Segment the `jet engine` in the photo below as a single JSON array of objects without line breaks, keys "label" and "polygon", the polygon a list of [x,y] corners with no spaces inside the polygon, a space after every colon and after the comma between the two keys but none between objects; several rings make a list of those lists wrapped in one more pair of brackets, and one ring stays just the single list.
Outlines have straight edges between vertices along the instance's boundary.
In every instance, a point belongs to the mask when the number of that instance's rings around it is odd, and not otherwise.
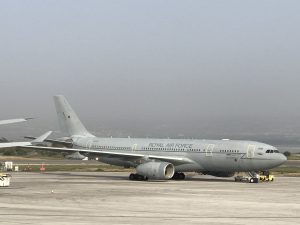
[{"label": "jet engine", "polygon": [[234,176],[235,172],[217,172],[207,171],[202,173],[205,175],[210,175],[218,177],[230,177]]},{"label": "jet engine", "polygon": [[175,168],[173,164],[165,162],[146,162],[148,163],[141,164],[136,167],[136,170],[137,174],[141,175],[150,179],[164,180],[171,179],[173,176],[175,172]]}]

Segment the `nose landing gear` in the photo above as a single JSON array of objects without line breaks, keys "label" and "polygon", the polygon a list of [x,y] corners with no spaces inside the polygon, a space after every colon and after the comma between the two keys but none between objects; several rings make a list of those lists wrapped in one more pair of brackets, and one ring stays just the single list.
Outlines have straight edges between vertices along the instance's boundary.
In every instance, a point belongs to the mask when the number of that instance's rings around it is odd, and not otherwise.
[{"label": "nose landing gear", "polygon": [[235,182],[239,182],[254,183],[258,183],[259,181],[259,176],[257,172],[248,172],[248,175],[250,176],[240,176],[240,175],[235,177],[234,180],[235,178]]}]

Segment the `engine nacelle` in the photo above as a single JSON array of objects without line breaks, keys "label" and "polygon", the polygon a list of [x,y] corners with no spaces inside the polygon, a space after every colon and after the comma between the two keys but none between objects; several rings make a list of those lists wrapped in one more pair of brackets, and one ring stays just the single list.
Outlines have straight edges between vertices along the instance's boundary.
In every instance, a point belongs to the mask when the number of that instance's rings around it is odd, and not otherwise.
[{"label": "engine nacelle", "polygon": [[137,174],[144,176],[150,179],[164,180],[171,179],[173,176],[175,172],[175,168],[173,164],[165,162],[146,162],[148,163],[141,164],[136,167],[136,170]]},{"label": "engine nacelle", "polygon": [[218,177],[230,177],[234,176],[235,172],[219,172],[205,171],[207,172],[203,172],[203,174],[208,175],[210,175]]}]

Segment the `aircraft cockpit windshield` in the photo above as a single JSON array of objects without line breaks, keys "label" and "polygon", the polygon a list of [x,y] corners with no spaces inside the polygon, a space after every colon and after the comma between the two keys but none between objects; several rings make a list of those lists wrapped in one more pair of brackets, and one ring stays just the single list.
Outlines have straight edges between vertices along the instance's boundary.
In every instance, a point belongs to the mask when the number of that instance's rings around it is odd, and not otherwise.
[{"label": "aircraft cockpit windshield", "polygon": [[266,153],[279,153],[279,151],[277,150],[267,150]]}]

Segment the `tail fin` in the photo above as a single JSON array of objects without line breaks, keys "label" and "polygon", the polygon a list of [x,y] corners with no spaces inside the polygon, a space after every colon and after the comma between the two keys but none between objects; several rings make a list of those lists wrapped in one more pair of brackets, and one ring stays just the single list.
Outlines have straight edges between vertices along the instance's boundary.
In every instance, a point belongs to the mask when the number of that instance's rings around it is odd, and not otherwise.
[{"label": "tail fin", "polygon": [[74,111],[67,101],[64,96],[60,95],[56,95],[58,96],[54,96],[54,101],[57,113],[59,125],[62,131],[67,133],[71,136],[75,135],[82,136],[91,137],[95,137],[90,133],[89,133],[83,125]]}]

